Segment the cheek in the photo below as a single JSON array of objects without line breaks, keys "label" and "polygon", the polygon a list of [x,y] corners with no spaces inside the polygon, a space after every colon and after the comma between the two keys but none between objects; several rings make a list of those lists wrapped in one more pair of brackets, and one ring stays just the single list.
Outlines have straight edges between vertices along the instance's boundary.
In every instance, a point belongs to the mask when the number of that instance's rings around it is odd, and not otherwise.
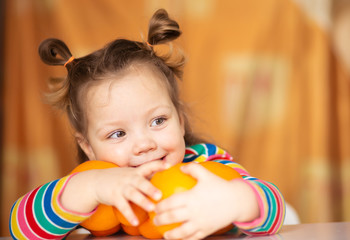
[{"label": "cheek", "polygon": [[129,154],[128,156],[126,148],[116,148],[116,147],[112,145],[107,148],[101,149],[101,150],[98,155],[98,160],[101,160],[111,162],[118,165],[120,167],[124,167],[128,165]]},{"label": "cheek", "polygon": [[164,134],[162,138],[160,140],[159,138],[159,143],[163,149],[171,153],[171,157],[169,160],[172,165],[178,163],[182,162],[185,152],[185,143],[184,138],[181,131],[173,131],[171,132],[167,132],[167,134]]},{"label": "cheek", "polygon": [[169,150],[171,149],[182,148],[184,144],[184,137],[182,134],[182,133],[181,129],[177,128],[175,129],[168,129],[168,130],[163,132],[160,137],[158,141],[160,145],[164,146],[164,148],[169,148]]}]

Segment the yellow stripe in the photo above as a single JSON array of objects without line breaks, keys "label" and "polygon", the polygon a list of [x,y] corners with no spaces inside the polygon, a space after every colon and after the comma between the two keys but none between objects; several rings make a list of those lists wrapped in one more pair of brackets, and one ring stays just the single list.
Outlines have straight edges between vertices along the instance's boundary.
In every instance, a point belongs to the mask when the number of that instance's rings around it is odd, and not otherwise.
[{"label": "yellow stripe", "polygon": [[217,148],[217,154],[225,154],[226,152],[222,149],[218,147]]},{"label": "yellow stripe", "polygon": [[206,156],[200,155],[200,156],[196,158],[193,162],[195,162],[200,163],[198,162],[203,162],[208,158]]},{"label": "yellow stripe", "polygon": [[19,239],[26,239],[26,238],[22,233],[18,225],[17,218],[17,214],[19,205],[23,198],[23,195],[16,203],[14,207],[13,208],[11,215],[11,229],[14,236]]},{"label": "yellow stripe", "polygon": [[86,215],[80,215],[76,213],[70,212],[69,212],[61,207],[59,203],[58,195],[59,195],[65,185],[65,184],[70,176],[67,176],[59,180],[53,192],[53,197],[52,202],[53,208],[57,215],[58,215],[66,220],[70,222],[74,222],[78,223],[83,221],[84,220],[88,217],[90,216]]},{"label": "yellow stripe", "polygon": [[245,171],[246,172],[248,171],[241,165],[237,163],[233,162],[231,163],[225,163],[226,166],[229,166],[235,169],[236,168],[237,169],[241,169]]},{"label": "yellow stripe", "polygon": [[267,202],[265,193],[261,187],[257,184],[253,182],[251,182],[251,183],[259,193],[259,195],[262,199],[263,206],[264,210],[263,211],[264,215],[262,220],[260,224],[258,225],[260,225],[264,222],[265,222],[268,216],[268,202]]}]

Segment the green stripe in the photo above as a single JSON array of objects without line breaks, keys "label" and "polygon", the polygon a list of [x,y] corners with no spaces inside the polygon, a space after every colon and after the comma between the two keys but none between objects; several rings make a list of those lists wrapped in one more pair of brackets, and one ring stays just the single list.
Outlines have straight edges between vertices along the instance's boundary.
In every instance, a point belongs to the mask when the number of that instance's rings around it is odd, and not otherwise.
[{"label": "green stripe", "polygon": [[271,227],[275,219],[277,209],[276,208],[276,200],[272,192],[268,187],[263,184],[259,182],[256,182],[261,188],[265,190],[264,192],[265,194],[267,193],[269,195],[265,197],[268,197],[270,201],[271,202],[269,208],[270,206],[270,211],[268,214],[267,218],[267,223],[264,223],[264,225],[265,225],[263,229],[266,231],[268,231]]},{"label": "green stripe", "polygon": [[204,144],[196,144],[198,145],[194,145],[190,147],[195,150],[198,154],[199,155],[207,155],[206,146],[205,148]]},{"label": "green stripe", "polygon": [[40,188],[36,195],[34,199],[34,213],[36,217],[38,224],[46,231],[52,234],[58,234],[60,235],[65,234],[70,230],[59,228],[51,223],[44,214],[42,205],[44,197],[45,192],[50,183],[47,183]]}]

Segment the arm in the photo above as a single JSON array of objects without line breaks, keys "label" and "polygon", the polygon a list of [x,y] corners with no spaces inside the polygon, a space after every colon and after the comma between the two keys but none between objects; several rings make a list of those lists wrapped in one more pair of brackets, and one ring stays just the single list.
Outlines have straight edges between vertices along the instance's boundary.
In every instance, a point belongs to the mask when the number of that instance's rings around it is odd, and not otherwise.
[{"label": "arm", "polygon": [[115,168],[91,170],[70,175],[61,179],[50,182],[28,193],[17,201],[12,208],[10,218],[10,232],[14,239],[60,239],[65,236],[81,222],[90,216],[94,208],[100,203],[117,207],[128,220],[130,222],[138,221],[128,202],[131,201],[146,209],[149,207],[153,207],[153,203],[146,196],[156,199],[162,197],[159,192],[146,178],[156,171],[164,169],[164,163],[160,161],[154,161],[135,168]]},{"label": "arm", "polygon": [[64,208],[59,201],[61,193],[72,176],[72,174],[61,179],[56,180],[39,187],[28,193],[16,201],[11,210],[10,219],[10,230],[11,234],[14,239],[60,239],[64,237],[80,223],[91,215],[91,213],[81,214],[69,211]]},{"label": "arm", "polygon": [[235,222],[234,224],[243,232],[250,235],[259,235],[274,234],[278,232],[282,226],[285,214],[285,204],[283,196],[276,186],[271,183],[257,179],[249,175],[249,174],[242,166],[235,162],[233,162],[233,158],[228,153],[216,146],[211,144],[198,144],[186,149],[186,155],[184,161],[185,162],[217,161],[233,168],[240,173],[243,179],[251,188],[255,194],[260,210],[260,216],[256,219],[250,222]]}]

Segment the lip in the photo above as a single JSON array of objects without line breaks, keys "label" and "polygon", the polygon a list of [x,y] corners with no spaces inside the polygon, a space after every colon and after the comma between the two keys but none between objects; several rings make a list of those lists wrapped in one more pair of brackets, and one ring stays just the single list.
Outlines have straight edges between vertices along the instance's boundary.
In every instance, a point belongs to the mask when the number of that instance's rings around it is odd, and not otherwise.
[{"label": "lip", "polygon": [[164,155],[161,157],[151,159],[153,160],[148,160],[142,161],[138,164],[133,165],[133,167],[138,167],[146,163],[147,163],[155,161],[165,161],[167,156],[168,155]]}]

